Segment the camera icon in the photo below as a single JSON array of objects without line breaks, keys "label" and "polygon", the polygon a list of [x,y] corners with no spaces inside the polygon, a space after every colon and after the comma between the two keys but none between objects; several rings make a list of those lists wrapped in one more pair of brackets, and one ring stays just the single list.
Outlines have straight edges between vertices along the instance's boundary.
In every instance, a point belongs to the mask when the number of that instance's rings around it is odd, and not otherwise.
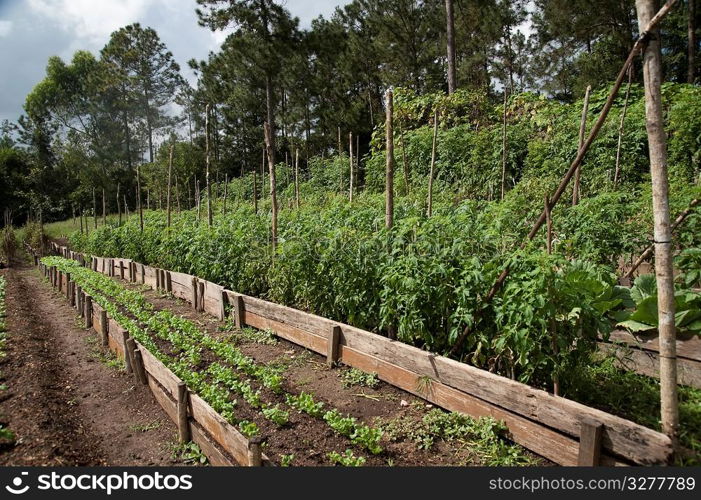
[{"label": "camera icon", "polygon": [[23,494],[29,490],[29,484],[22,487],[23,481],[23,476],[28,476],[28,472],[21,472],[20,476],[13,478],[12,482],[12,486],[8,485],[5,486],[6,490],[11,493],[16,495]]}]

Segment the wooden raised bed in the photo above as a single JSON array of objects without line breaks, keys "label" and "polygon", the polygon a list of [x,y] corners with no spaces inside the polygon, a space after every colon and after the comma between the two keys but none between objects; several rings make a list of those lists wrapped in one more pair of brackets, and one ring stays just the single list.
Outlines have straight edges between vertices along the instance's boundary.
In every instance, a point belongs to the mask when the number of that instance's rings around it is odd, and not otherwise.
[{"label": "wooden raised bed", "polygon": [[[377,375],[381,379],[447,410],[461,412],[475,417],[490,416],[505,422],[514,441],[542,456],[562,465],[644,465],[669,463],[673,453],[670,439],[666,435],[636,423],[477,368],[373,333],[298,310],[224,289],[220,285],[185,274],[162,270],[136,263],[131,263],[142,270],[143,282],[155,288],[163,281],[171,283],[171,294],[191,303],[195,308],[221,318],[228,305],[237,325],[271,330],[280,337],[328,357],[337,356],[340,362]],[[129,260],[84,256],[53,244],[57,253],[82,262],[87,261],[101,270],[105,261],[128,266]],[[600,458],[590,450],[599,447]],[[601,426],[601,433],[590,431]],[[165,274],[166,280],[156,278]]]},{"label": "wooden raised bed", "polygon": [[[74,306],[85,320],[87,328],[91,328],[102,335],[103,345],[114,351],[117,356],[125,361],[127,372],[133,373],[138,384],[147,385],[166,414],[175,422],[184,441],[191,440],[199,445],[212,465],[235,465],[272,466],[273,464],[266,455],[260,451],[260,440],[256,438],[249,439],[230,424],[199,396],[186,388],[182,396],[180,386],[186,385],[177,376],[143,346],[129,337],[128,332],[105,312],[101,307],[82,291],[78,290],[68,274],[39,263],[40,268],[51,284],[69,298],[75,296]],[[179,404],[185,404],[184,419],[180,415]],[[128,347],[132,341],[134,348],[132,352]]]}]

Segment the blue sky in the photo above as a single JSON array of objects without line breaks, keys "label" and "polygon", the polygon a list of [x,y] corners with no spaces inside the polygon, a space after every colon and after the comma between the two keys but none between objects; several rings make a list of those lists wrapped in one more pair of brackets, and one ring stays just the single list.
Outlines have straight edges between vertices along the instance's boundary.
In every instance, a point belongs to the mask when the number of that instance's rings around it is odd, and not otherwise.
[{"label": "blue sky", "polygon": [[[225,38],[227,33],[214,33],[197,25],[195,0],[0,0],[0,67],[3,75],[0,79],[0,120],[16,120],[22,112],[22,105],[25,97],[43,76],[47,60],[54,54],[68,60],[77,49],[89,50],[96,53],[105,45],[111,32],[125,25],[137,22],[155,29],[181,66],[184,76],[192,78],[186,63],[191,59],[204,59],[210,51],[217,50]],[[300,17],[301,27],[308,27],[313,19],[321,15],[328,17],[338,5],[346,3],[342,0],[286,0],[280,2],[295,16]]]}]

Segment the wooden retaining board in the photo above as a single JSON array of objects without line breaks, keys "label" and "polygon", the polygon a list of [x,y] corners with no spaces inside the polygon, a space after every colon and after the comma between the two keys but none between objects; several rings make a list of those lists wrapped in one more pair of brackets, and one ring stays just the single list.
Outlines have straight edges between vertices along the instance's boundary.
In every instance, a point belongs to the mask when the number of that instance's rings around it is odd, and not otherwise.
[{"label": "wooden retaining board", "polygon": [[[478,400],[492,411],[508,412],[540,427],[532,436],[539,436],[543,428],[567,434],[577,444],[582,418],[592,419],[604,425],[602,444],[606,452],[640,464],[667,463],[672,454],[671,442],[665,435],[635,423],[531,387],[468,365],[421,350],[351,326],[337,323],[321,317],[252,297],[242,295],[245,311],[243,315],[245,324],[271,329],[284,338],[324,354],[326,335],[335,324],[341,328],[341,359],[352,366],[354,362],[358,367],[372,365],[372,358],[402,370],[415,377],[428,377],[446,387],[460,391],[460,396],[475,405]],[[553,438],[551,443],[543,439],[528,439],[527,427],[521,422],[521,430],[512,435],[516,441],[544,456],[559,454],[562,458],[552,457],[557,463],[576,465],[574,447],[570,446],[567,453],[560,448],[567,442]],[[391,382],[399,379],[390,373],[390,368],[374,363],[379,377]],[[220,307],[210,293],[210,307],[205,298],[205,310],[217,316]],[[470,406],[461,410],[435,402],[448,409],[470,413]],[[225,291],[230,298],[238,294]],[[414,393],[407,383],[404,389]],[[511,417],[512,424],[518,423]]]},{"label": "wooden retaining board", "polygon": [[[215,446],[214,441],[230,453],[238,463],[248,465],[248,439],[213,410],[207,403],[194,393],[190,393],[190,412],[192,416],[191,428],[192,440],[197,443],[208,457],[213,465],[236,465],[234,461]],[[142,345],[136,342],[137,347],[141,353],[149,387],[156,400],[171,420],[177,423],[178,419],[176,402],[174,398],[177,393],[177,388],[181,380]],[[109,345],[123,360],[125,349],[123,338],[123,329],[114,319],[108,318],[109,325],[108,332]],[[100,314],[103,308],[92,301],[92,327],[97,333],[101,333]],[[273,464],[267,456],[263,455],[263,465],[272,466]]]}]

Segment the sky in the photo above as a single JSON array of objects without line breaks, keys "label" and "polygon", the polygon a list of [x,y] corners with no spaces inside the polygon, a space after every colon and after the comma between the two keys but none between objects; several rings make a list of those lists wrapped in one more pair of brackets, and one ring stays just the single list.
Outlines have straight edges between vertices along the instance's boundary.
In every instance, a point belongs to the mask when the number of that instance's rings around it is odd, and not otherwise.
[{"label": "sky", "polygon": [[[225,32],[216,32],[197,26],[196,0],[0,0],[0,122],[7,119],[15,122],[22,112],[22,105],[26,96],[43,77],[48,57],[55,55],[69,61],[76,50],[89,50],[95,54],[107,43],[110,33],[121,27],[135,22],[154,28],[180,65],[183,75],[192,82],[193,76],[187,65],[189,59],[206,59],[209,52],[217,50],[226,37]],[[285,0],[280,2],[295,16],[299,18],[301,27],[309,27],[312,20],[320,15],[329,16],[338,5],[346,3],[341,0]]]}]

